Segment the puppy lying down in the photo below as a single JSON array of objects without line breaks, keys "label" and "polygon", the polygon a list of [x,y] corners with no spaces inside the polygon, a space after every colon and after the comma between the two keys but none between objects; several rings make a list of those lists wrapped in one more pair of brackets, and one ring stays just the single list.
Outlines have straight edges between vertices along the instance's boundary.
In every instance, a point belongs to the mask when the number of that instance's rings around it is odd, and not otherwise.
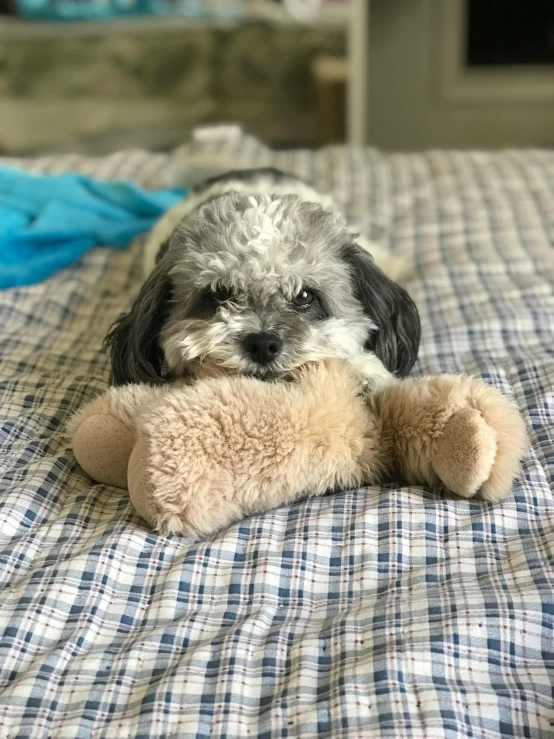
[{"label": "puppy lying down", "polygon": [[[299,180],[270,169],[230,173],[206,182],[161,220],[151,234],[144,253],[147,278],[130,312],[116,322],[108,338],[112,353],[112,379],[115,386],[80,413],[72,427],[73,445],[79,462],[97,480],[128,487],[136,509],[158,530],[197,537],[211,534],[239,519],[311,495],[391,479],[445,486],[458,495],[495,501],[508,494],[527,444],[523,420],[498,391],[470,378],[447,376],[395,381],[409,372],[416,358],[420,335],[419,315],[409,295],[382,270],[333,204]],[[260,383],[248,378],[291,382]]]},{"label": "puppy lying down", "polygon": [[369,388],[380,388],[407,374],[415,362],[421,335],[417,309],[406,291],[385,273],[398,270],[398,262],[376,249],[380,267],[372,255],[373,246],[355,234],[330,197],[319,193],[302,181],[271,168],[230,172],[206,181],[162,218],[148,237],[144,253],[145,281],[130,312],[115,323],[107,338],[112,358],[112,384],[141,383],[158,384],[181,378],[193,379],[224,374],[246,375],[263,379],[282,379],[306,363],[326,359],[346,359],[363,377]]}]

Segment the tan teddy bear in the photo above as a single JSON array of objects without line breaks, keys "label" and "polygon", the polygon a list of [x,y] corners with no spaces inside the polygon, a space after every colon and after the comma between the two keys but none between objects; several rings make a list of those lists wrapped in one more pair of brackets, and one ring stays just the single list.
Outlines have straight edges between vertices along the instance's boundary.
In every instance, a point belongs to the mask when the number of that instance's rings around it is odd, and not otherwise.
[{"label": "tan teddy bear", "polygon": [[269,383],[246,377],[228,377],[203,380],[191,385],[146,386],[140,385],[112,388],[80,411],[69,424],[75,455],[82,468],[95,480],[128,489],[135,508],[158,532],[198,537],[211,535],[244,517],[288,504],[300,498],[392,479],[414,484],[443,485],[458,496],[497,501],[509,493],[527,443],[523,420],[498,390],[470,377],[445,375],[398,381],[371,396],[362,394],[358,375],[344,362],[332,361],[301,368],[291,382]]}]

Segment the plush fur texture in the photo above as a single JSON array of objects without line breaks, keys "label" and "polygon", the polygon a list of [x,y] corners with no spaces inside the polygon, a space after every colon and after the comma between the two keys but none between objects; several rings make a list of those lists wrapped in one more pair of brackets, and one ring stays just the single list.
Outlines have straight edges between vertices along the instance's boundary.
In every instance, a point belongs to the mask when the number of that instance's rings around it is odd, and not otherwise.
[{"label": "plush fur texture", "polygon": [[[379,438],[369,418],[357,375],[344,366],[330,371],[322,366],[301,376],[299,383],[267,384],[248,378],[228,378],[197,383],[186,391],[170,390],[162,402],[141,417],[138,434],[149,441],[135,461],[148,458],[149,496],[155,510],[154,526],[162,530],[196,537],[208,535],[246,516],[264,512],[293,502],[301,496],[322,495],[328,491],[360,486],[367,475],[382,472],[383,461],[379,451]],[[140,505],[141,495],[135,495],[135,501]],[[176,485],[176,480],[185,481],[185,485]]]},{"label": "plush fur texture", "polygon": [[[421,330],[417,309],[405,290],[385,275],[356,237],[329,197],[321,195],[300,180],[271,169],[227,173],[206,183],[156,225],[145,251],[150,273],[130,312],[115,324],[107,339],[112,359],[112,381],[116,386],[131,382],[163,383],[178,378],[196,379],[226,374],[258,377],[262,379],[285,378],[304,364],[333,357],[350,362],[372,388],[383,387],[397,377],[404,376],[416,360]],[[249,336],[271,336],[276,350],[270,361],[260,361],[247,349]],[[307,295],[307,302],[299,304],[301,296]]]},{"label": "plush fur texture", "polygon": [[443,375],[418,379],[409,378],[369,398],[370,407],[378,418],[384,446],[388,449],[396,476],[414,484],[444,485],[460,496],[470,497],[479,492],[481,498],[494,502],[506,496],[519,469],[520,461],[527,447],[527,437],[523,420],[498,390],[470,377]]},{"label": "plush fur texture", "polygon": [[112,483],[128,461],[128,481],[131,498],[138,512],[162,533],[178,533],[197,538],[213,534],[241,518],[294,502],[299,498],[391,479],[417,484],[444,485],[463,498],[477,494],[493,502],[508,494],[527,443],[523,421],[500,392],[475,379],[456,376],[432,377],[395,382],[369,397],[361,391],[360,375],[347,362],[329,361],[305,366],[292,374],[291,382],[265,383],[253,378],[222,377],[176,387],[130,386],[112,389],[78,414],[70,426],[76,458],[95,480]]}]

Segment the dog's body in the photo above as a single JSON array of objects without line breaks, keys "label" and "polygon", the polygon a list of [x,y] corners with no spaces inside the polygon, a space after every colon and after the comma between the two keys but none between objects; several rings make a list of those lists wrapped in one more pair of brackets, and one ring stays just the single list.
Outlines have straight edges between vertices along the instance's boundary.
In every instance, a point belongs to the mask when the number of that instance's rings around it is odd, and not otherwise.
[{"label": "dog's body", "polygon": [[273,169],[234,171],[207,181],[162,218],[150,234],[144,250],[146,281],[130,313],[117,321],[107,338],[112,350],[112,380],[116,385],[131,382],[159,383],[181,377],[194,378],[223,372],[256,376],[265,379],[283,378],[305,363],[332,357],[349,360],[372,387],[380,387],[407,373],[416,359],[420,333],[418,313],[407,293],[384,274],[367,251],[372,249],[349,228],[330,196],[320,194],[302,181]]}]

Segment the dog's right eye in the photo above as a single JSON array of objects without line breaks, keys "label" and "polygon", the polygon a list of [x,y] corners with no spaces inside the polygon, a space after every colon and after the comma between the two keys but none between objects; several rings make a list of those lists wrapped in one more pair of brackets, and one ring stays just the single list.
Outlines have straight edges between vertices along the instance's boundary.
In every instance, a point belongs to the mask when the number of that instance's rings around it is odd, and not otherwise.
[{"label": "dog's right eye", "polygon": [[214,290],[211,291],[211,296],[216,302],[221,304],[226,302],[230,300],[232,296],[231,291],[223,286],[219,286]]},{"label": "dog's right eye", "polygon": [[302,288],[297,295],[293,298],[292,302],[296,307],[301,308],[306,308],[310,306],[314,301],[316,296],[312,291],[305,288]]}]

